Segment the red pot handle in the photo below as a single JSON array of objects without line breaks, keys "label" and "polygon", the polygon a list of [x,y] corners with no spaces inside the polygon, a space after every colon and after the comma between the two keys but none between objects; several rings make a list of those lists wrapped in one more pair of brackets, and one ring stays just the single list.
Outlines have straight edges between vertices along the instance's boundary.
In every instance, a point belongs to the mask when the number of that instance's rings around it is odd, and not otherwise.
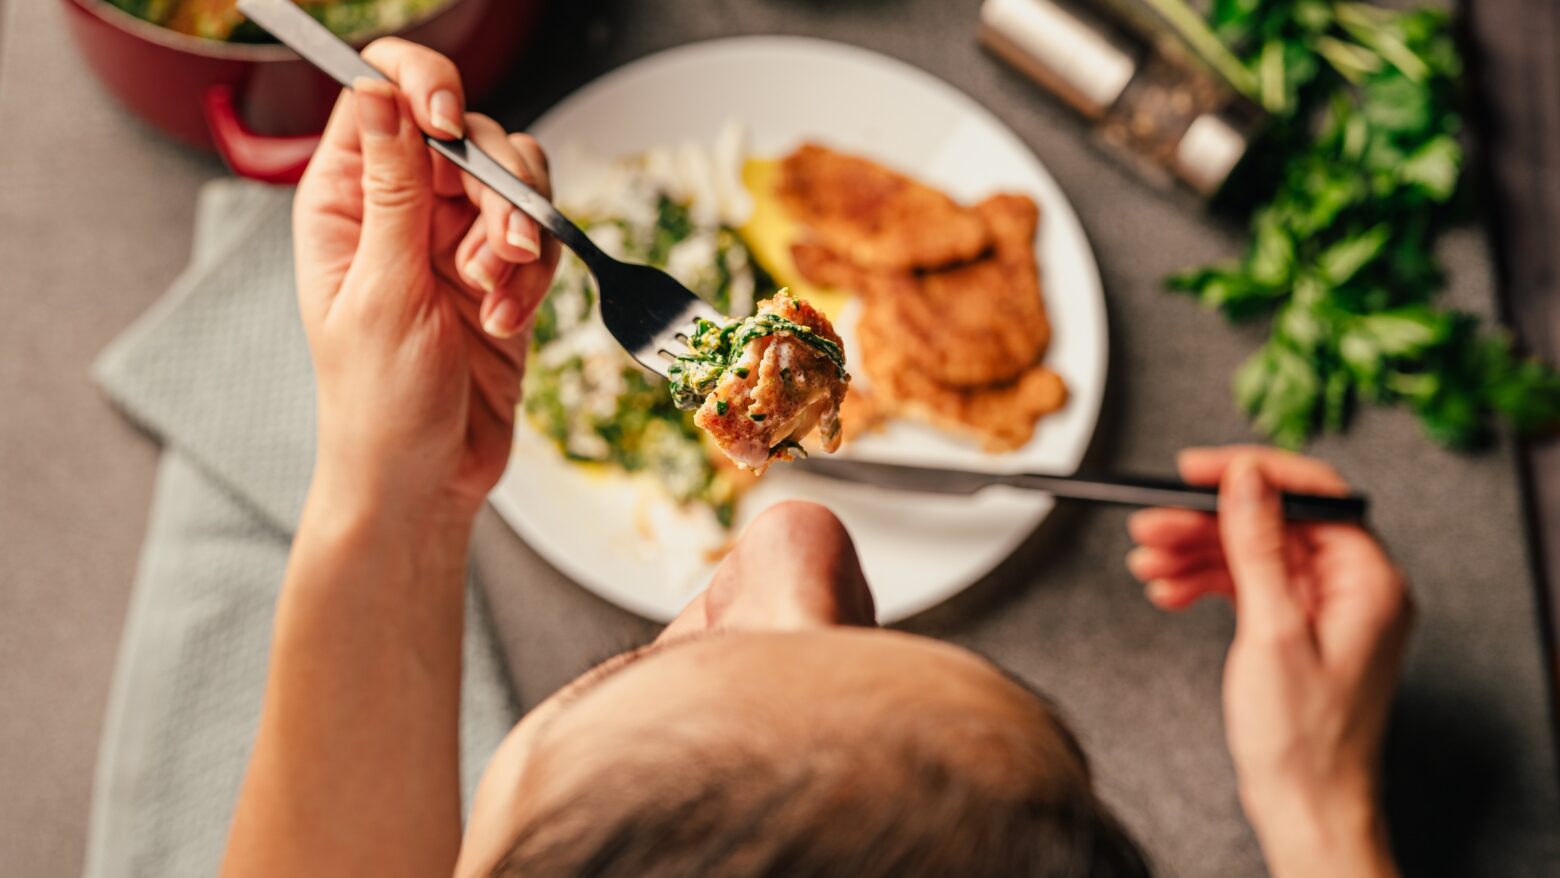
[{"label": "red pot handle", "polygon": [[233,86],[224,84],[211,85],[205,93],[204,108],[207,123],[218,152],[232,170],[241,176],[268,183],[289,185],[297,183],[319,143],[320,135],[269,136],[255,133],[242,122],[237,111]]}]

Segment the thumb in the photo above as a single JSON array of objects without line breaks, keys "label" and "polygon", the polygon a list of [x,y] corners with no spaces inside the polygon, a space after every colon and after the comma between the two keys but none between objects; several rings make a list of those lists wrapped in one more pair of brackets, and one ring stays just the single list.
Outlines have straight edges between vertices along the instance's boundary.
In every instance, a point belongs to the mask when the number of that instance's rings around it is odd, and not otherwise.
[{"label": "thumb", "polygon": [[354,81],[353,88],[363,161],[363,224],[358,253],[380,272],[397,273],[413,264],[427,266],[429,227],[434,198],[431,185],[431,167],[427,151],[403,97],[390,82],[366,77]]},{"label": "thumb", "polygon": [[1280,493],[1266,478],[1256,457],[1243,455],[1232,460],[1223,475],[1220,485],[1218,521],[1222,546],[1235,585],[1238,630],[1272,634],[1294,634],[1304,630],[1306,619],[1304,610],[1291,587],[1286,556],[1285,524]]}]

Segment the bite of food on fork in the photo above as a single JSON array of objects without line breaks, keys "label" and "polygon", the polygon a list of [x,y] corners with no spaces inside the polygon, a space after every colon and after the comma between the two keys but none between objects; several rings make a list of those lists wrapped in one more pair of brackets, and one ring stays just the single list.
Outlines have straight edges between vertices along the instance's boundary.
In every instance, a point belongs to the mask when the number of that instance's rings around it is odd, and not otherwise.
[{"label": "bite of food on fork", "polygon": [[676,355],[668,370],[674,401],[680,409],[696,409],[695,422],[737,466],[761,473],[773,462],[806,456],[799,441],[816,427],[824,452],[834,452],[841,443],[840,409],[849,383],[843,343],[827,317],[814,307],[782,291],[761,304],[753,317],[733,319],[720,324],[701,318],[688,338],[688,353]]}]

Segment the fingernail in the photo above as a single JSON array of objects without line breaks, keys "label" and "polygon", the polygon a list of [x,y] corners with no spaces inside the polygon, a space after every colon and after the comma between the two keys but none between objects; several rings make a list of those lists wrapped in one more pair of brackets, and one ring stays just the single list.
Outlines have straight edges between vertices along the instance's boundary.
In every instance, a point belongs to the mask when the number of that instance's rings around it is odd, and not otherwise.
[{"label": "fingernail", "polygon": [[498,338],[508,338],[514,335],[519,329],[519,304],[512,298],[502,298],[495,306],[483,324],[484,330],[489,334]]},{"label": "fingernail", "polygon": [[518,211],[514,211],[508,216],[506,231],[506,240],[510,245],[523,250],[535,256],[539,255],[539,244],[536,238],[536,230],[533,222]]},{"label": "fingernail", "polygon": [[446,88],[435,92],[430,99],[430,114],[432,126],[454,138],[462,136],[463,132],[460,102],[454,93]]},{"label": "fingernail", "polygon": [[1152,602],[1156,604],[1162,604],[1170,602],[1174,598],[1175,588],[1170,582],[1163,580],[1153,580],[1145,585],[1145,595]]},{"label": "fingernail", "polygon": [[470,279],[474,281],[486,292],[492,292],[496,286],[497,280],[487,266],[487,260],[491,252],[487,242],[483,241],[479,245],[465,265],[465,272]]},{"label": "fingernail", "polygon": [[1138,547],[1131,550],[1126,554],[1125,563],[1129,571],[1135,571],[1140,565],[1147,551],[1142,547]]},{"label": "fingernail", "polygon": [[360,130],[367,135],[379,137],[392,136],[398,132],[400,123],[399,112],[393,88],[386,83],[367,77],[360,77],[352,83],[357,105]]}]

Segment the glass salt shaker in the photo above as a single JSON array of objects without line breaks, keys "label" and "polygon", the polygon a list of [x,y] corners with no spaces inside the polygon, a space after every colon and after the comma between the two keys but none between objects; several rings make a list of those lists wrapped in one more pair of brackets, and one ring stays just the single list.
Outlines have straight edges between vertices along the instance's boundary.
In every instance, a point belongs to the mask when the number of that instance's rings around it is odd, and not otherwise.
[{"label": "glass salt shaker", "polygon": [[1176,51],[1171,39],[1149,39],[1124,23],[1070,0],[986,0],[981,9],[981,38],[989,49],[1046,87],[1095,124],[1098,142],[1150,181],[1165,188],[1178,181],[1206,198],[1219,192],[1245,156],[1263,116],[1259,109],[1197,60],[1190,51]]}]

